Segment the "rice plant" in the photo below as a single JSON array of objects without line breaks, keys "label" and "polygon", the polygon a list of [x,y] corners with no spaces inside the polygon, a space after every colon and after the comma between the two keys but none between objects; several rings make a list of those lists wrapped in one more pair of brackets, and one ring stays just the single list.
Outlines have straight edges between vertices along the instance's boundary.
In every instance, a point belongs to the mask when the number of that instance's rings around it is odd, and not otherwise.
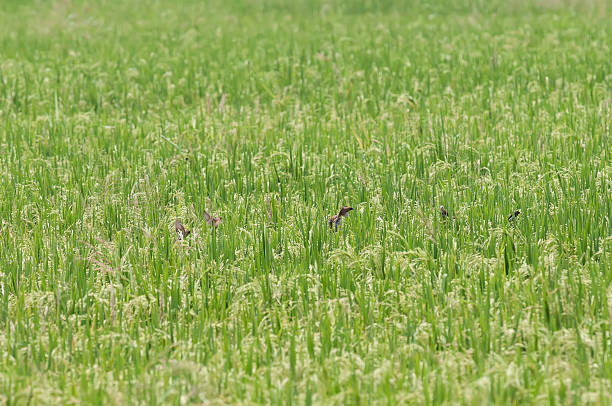
[{"label": "rice plant", "polygon": [[334,0],[193,1],[131,0],[3,0],[0,15],[0,405],[43,404],[340,404],[612,404],[612,145],[612,22],[610,1]]}]

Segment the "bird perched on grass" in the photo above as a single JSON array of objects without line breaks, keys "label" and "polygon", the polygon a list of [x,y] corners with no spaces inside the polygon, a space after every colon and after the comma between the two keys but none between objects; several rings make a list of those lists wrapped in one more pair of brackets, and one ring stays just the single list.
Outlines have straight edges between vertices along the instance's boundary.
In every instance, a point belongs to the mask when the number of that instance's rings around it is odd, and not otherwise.
[{"label": "bird perched on grass", "polygon": [[178,238],[182,240],[183,239],[187,237],[190,233],[192,231],[186,230],[184,226],[180,220],[176,220],[175,223],[175,228]]},{"label": "bird perched on grass", "polygon": [[449,213],[448,212],[442,204],[440,207],[440,212],[443,219],[444,220],[445,220],[449,217]]},{"label": "bird perched on grass", "polygon": [[511,222],[515,220],[520,215],[520,211],[519,210],[515,210],[508,218],[508,221]]},{"label": "bird perched on grass", "polygon": [[335,231],[337,231],[338,227],[339,226],[341,222],[343,217],[347,216],[350,211],[354,209],[353,208],[349,206],[344,206],[340,209],[339,213],[331,217],[328,222],[329,224],[330,229],[334,228],[335,225]]},{"label": "bird perched on grass", "polygon": [[214,227],[216,229],[219,225],[221,222],[221,217],[214,217],[205,211],[204,212],[204,216],[206,221],[209,225]]}]

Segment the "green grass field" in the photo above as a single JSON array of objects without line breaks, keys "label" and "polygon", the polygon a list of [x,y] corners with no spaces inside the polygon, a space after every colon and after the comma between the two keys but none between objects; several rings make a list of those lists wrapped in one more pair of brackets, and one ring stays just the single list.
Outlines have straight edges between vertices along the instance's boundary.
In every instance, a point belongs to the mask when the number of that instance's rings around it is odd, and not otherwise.
[{"label": "green grass field", "polygon": [[[354,405],[612,404],[612,1],[519,0],[495,1],[303,0],[119,1],[3,0],[0,11],[0,405],[85,404],[113,405],[212,404]],[[327,221],[343,204],[355,207],[337,233],[329,230]],[[205,222],[204,211],[224,219],[216,232]],[[176,240],[175,219],[193,232],[184,240]],[[522,211],[515,222],[507,221],[514,209]],[[443,221],[439,206],[444,205],[451,216]]]}]

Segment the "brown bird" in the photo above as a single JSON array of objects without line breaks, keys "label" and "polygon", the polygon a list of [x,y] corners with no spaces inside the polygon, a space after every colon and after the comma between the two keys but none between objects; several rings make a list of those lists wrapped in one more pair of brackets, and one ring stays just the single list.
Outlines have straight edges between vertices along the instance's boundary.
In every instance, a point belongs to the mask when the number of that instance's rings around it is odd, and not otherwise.
[{"label": "brown bird", "polygon": [[185,229],[184,225],[182,224],[180,220],[176,220],[175,223],[175,229],[179,239],[183,239],[187,237],[190,233],[190,231]]},{"label": "brown bird", "polygon": [[449,215],[448,212],[442,204],[440,207],[440,212],[442,216],[442,217],[445,221],[447,219]]},{"label": "brown bird", "polygon": [[329,225],[330,229],[335,227],[335,231],[337,231],[338,227],[339,226],[341,222],[343,217],[347,216],[350,211],[354,209],[353,208],[349,206],[344,206],[340,209],[339,213],[333,216],[329,219]]},{"label": "brown bird", "polygon": [[219,225],[221,222],[221,217],[213,217],[207,213],[205,210],[204,212],[204,216],[207,223],[211,226],[212,226],[216,229]]},{"label": "brown bird", "polygon": [[520,212],[519,210],[515,210],[508,218],[508,221],[511,222],[513,221],[519,216]]}]

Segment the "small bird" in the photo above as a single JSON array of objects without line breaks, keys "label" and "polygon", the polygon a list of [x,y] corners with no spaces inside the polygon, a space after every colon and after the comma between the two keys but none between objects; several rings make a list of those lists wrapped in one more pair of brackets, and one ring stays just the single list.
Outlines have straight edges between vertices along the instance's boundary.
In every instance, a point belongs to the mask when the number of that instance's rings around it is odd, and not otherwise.
[{"label": "small bird", "polygon": [[216,229],[219,225],[221,222],[221,217],[213,217],[208,213],[205,211],[204,210],[204,215],[205,219],[210,226],[212,226]]},{"label": "small bird", "polygon": [[448,212],[442,204],[440,207],[440,212],[443,219],[444,220],[446,220],[448,218],[449,214]]},{"label": "small bird", "polygon": [[344,206],[340,209],[339,213],[333,216],[329,219],[329,225],[330,229],[335,227],[335,231],[337,231],[338,227],[339,226],[341,222],[343,217],[347,216],[350,211],[354,209],[353,208],[349,206]]},{"label": "small bird", "polygon": [[508,221],[511,222],[515,220],[520,214],[520,211],[518,210],[516,210],[508,217]]},{"label": "small bird", "polygon": [[185,229],[184,225],[182,224],[180,220],[176,220],[175,223],[175,229],[179,239],[183,239],[187,237],[190,233],[191,231]]}]

